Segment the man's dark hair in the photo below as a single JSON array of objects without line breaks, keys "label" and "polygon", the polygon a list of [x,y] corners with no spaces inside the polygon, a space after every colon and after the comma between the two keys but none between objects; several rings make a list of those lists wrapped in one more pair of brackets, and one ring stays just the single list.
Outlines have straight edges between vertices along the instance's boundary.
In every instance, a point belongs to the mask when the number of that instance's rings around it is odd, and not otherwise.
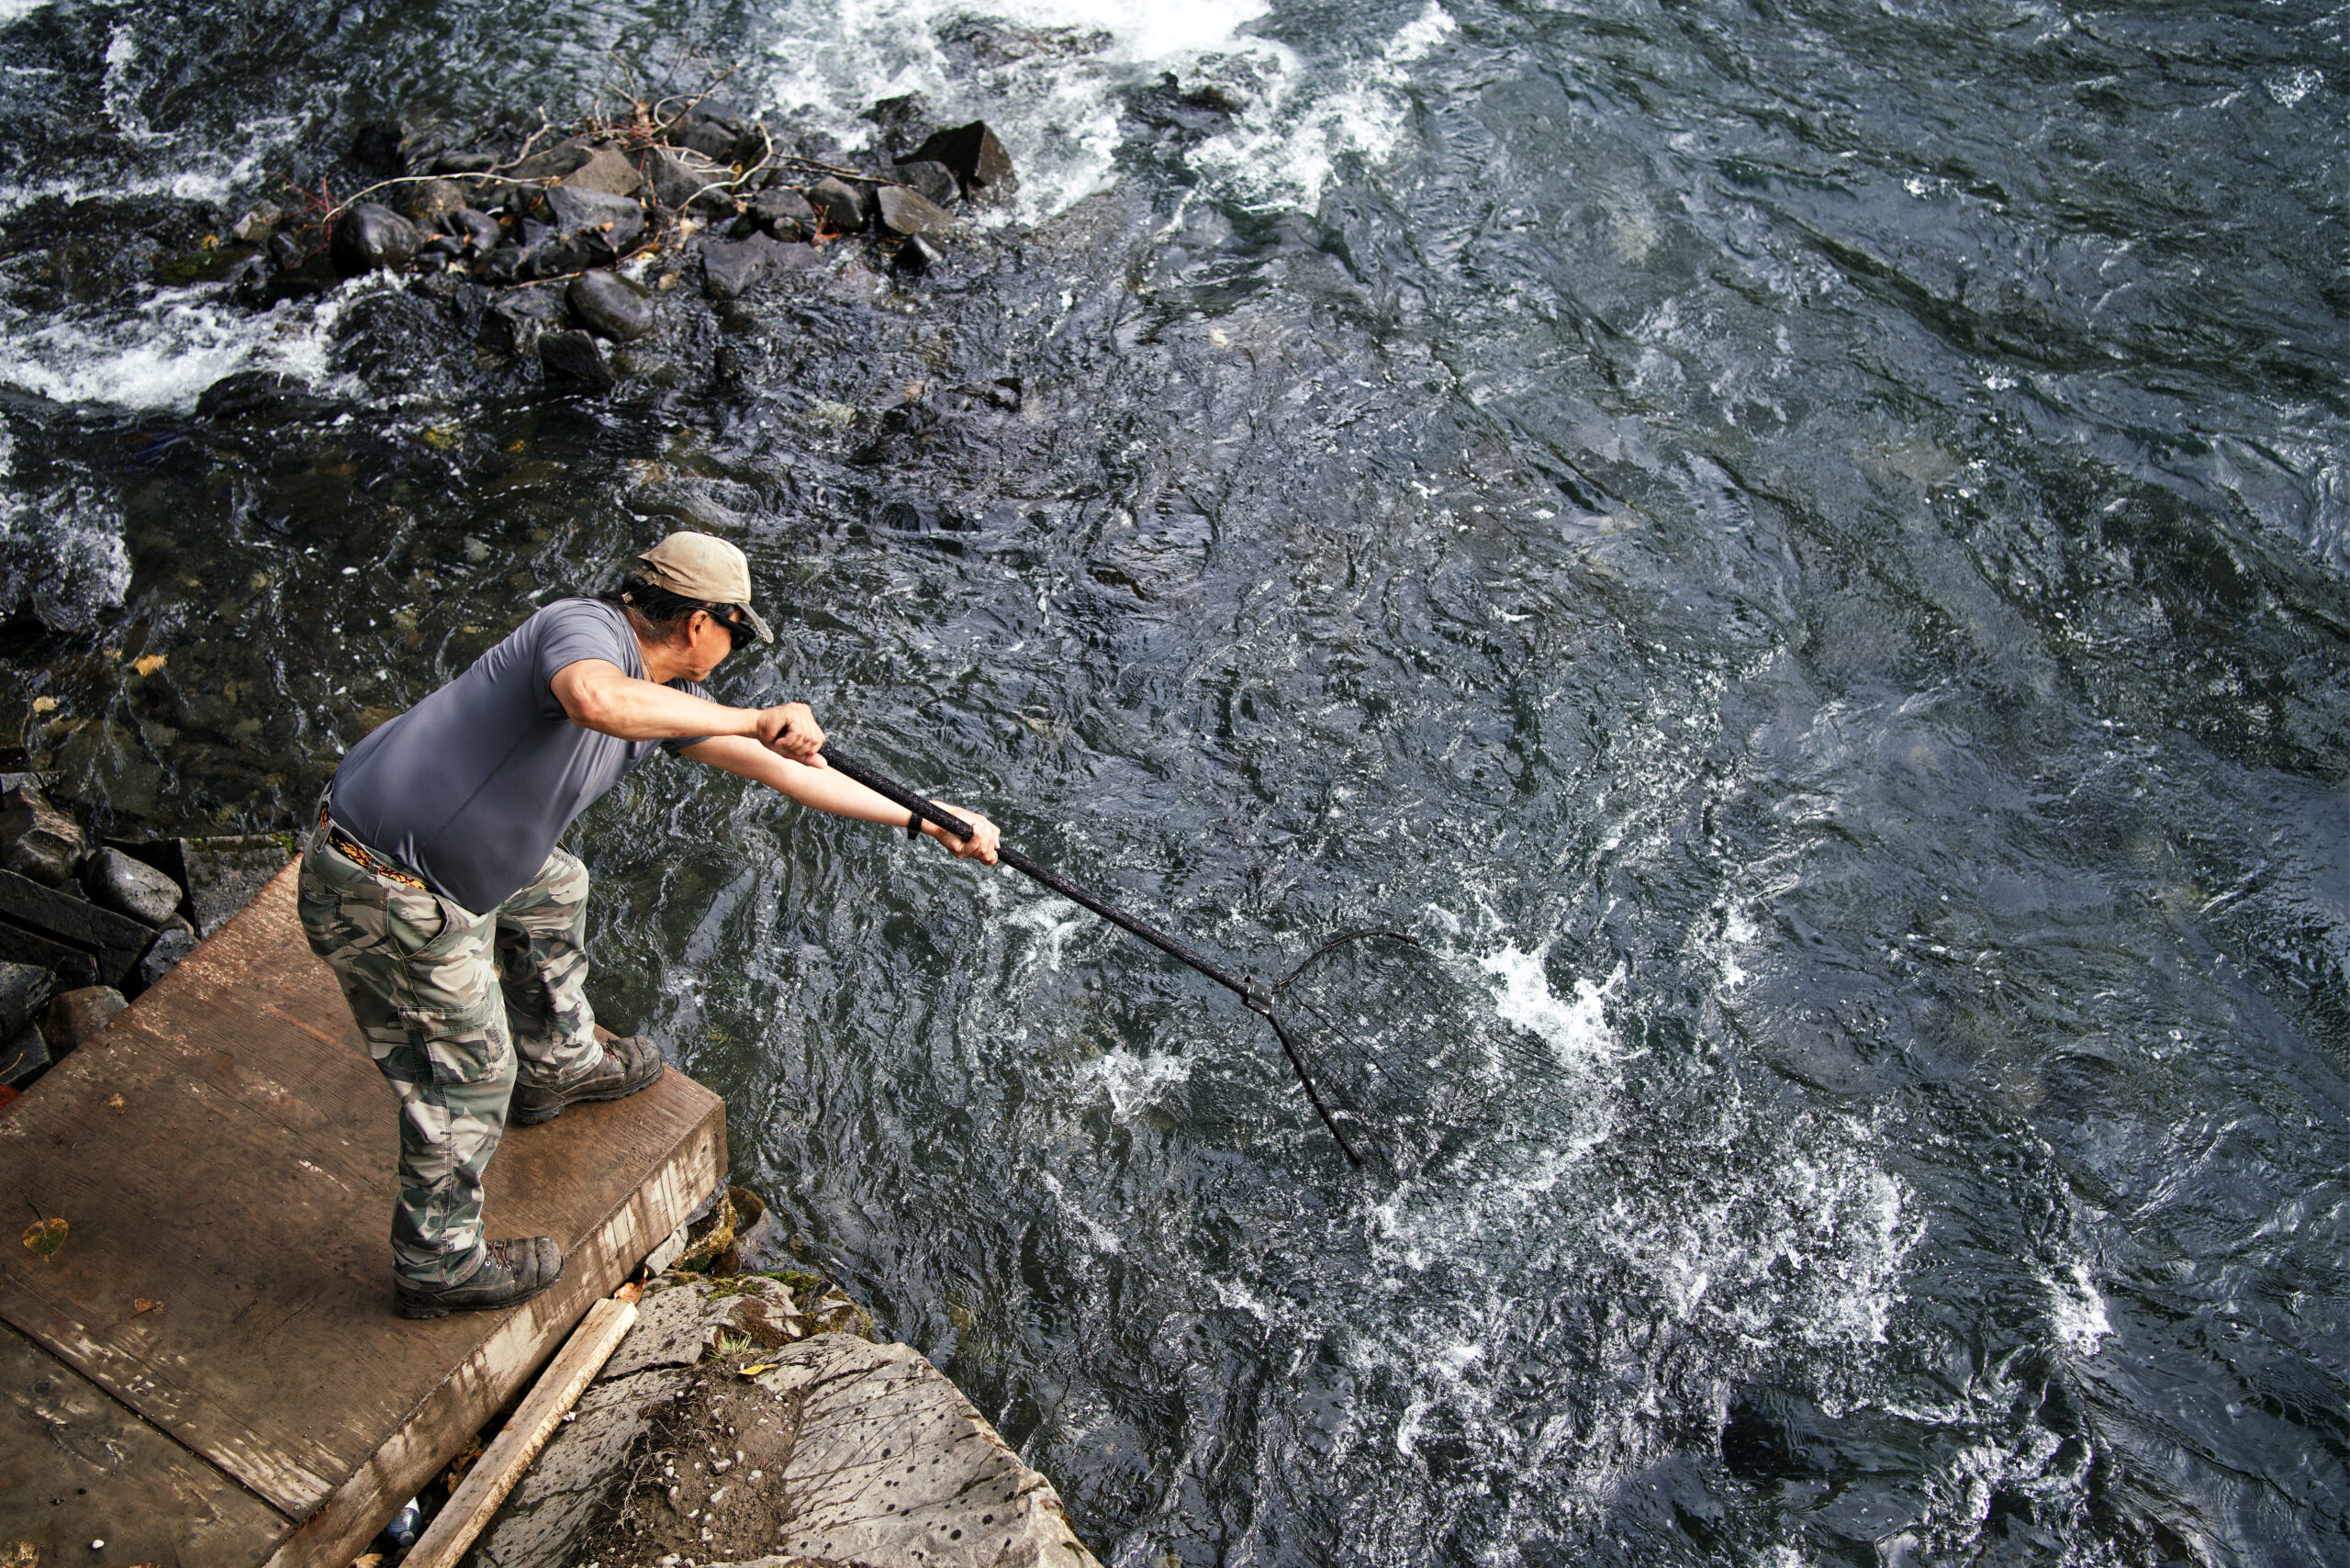
[{"label": "man's dark hair", "polygon": [[681,596],[632,574],[617,587],[597,595],[598,599],[644,622],[656,641],[669,643],[683,635],[685,623],[696,610],[710,610],[720,624],[727,629],[732,643],[741,638],[725,607]]}]

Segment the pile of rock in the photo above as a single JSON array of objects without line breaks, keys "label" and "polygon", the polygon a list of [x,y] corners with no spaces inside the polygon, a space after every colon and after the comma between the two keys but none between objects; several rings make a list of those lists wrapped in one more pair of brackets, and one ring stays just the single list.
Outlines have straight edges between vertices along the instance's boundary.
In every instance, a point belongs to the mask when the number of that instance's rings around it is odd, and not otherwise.
[{"label": "pile of rock", "polygon": [[246,903],[291,857],[285,843],[271,836],[108,840],[95,845],[82,824],[50,802],[31,775],[0,775],[0,1084],[9,1096],[28,1087],[59,1058],[87,1040]]},{"label": "pile of rock", "polygon": [[660,285],[671,287],[692,262],[711,301],[735,301],[772,278],[817,267],[824,246],[853,238],[897,273],[921,274],[942,263],[963,208],[1003,200],[1017,185],[1010,154],[984,121],[930,130],[917,98],[875,107],[904,155],[858,167],[779,147],[767,125],[695,106],[663,118],[642,107],[629,122],[592,124],[549,144],[449,146],[389,121],[362,129],[351,162],[383,176],[355,198],[314,215],[265,207],[248,213],[230,230],[232,275],[263,300],[318,291],[357,274],[382,270],[452,286],[512,291],[541,285],[532,303],[500,312],[507,352],[536,353],[549,373],[601,386],[616,379],[598,342],[629,343],[658,324],[650,291],[615,269],[643,258],[666,258]]}]

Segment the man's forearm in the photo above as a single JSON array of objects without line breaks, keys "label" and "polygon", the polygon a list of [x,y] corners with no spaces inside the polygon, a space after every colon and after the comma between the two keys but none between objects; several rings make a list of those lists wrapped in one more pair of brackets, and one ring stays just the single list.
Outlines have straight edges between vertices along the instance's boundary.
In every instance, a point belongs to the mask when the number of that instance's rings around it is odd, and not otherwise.
[{"label": "man's forearm", "polygon": [[591,668],[601,661],[582,661],[557,673],[552,689],[575,724],[632,742],[709,735],[755,736],[758,711],[733,708],[651,681],[630,677],[614,666]]},{"label": "man's forearm", "polygon": [[808,767],[778,756],[754,743],[744,744],[733,737],[720,737],[686,749],[684,756],[760,783],[807,807],[854,820],[901,826],[909,815],[907,809],[834,769]]}]

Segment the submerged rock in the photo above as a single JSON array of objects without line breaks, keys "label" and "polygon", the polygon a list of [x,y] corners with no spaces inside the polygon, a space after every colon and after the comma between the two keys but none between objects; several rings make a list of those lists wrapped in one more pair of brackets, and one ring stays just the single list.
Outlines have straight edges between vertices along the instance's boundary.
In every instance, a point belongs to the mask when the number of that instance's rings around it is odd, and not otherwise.
[{"label": "submerged rock", "polygon": [[359,202],[348,209],[335,221],[329,252],[338,272],[349,277],[373,270],[396,270],[407,266],[423,241],[413,225],[389,208],[374,202]]},{"label": "submerged rock", "polygon": [[350,156],[353,162],[378,173],[396,175],[404,171],[402,151],[408,133],[405,126],[397,120],[381,119],[362,124],[355,135]]},{"label": "submerged rock", "polygon": [[551,375],[580,382],[598,391],[608,390],[617,384],[617,378],[604,359],[593,335],[580,330],[563,330],[544,333],[539,340],[538,350],[543,367]]}]

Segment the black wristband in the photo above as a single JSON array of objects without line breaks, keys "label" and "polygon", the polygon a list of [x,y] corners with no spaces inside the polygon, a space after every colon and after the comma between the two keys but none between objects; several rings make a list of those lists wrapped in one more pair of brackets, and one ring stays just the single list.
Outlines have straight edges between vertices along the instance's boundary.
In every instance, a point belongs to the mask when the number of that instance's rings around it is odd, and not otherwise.
[{"label": "black wristband", "polygon": [[910,841],[920,837],[923,819],[920,813],[910,811],[909,822],[906,825],[906,834]]}]

